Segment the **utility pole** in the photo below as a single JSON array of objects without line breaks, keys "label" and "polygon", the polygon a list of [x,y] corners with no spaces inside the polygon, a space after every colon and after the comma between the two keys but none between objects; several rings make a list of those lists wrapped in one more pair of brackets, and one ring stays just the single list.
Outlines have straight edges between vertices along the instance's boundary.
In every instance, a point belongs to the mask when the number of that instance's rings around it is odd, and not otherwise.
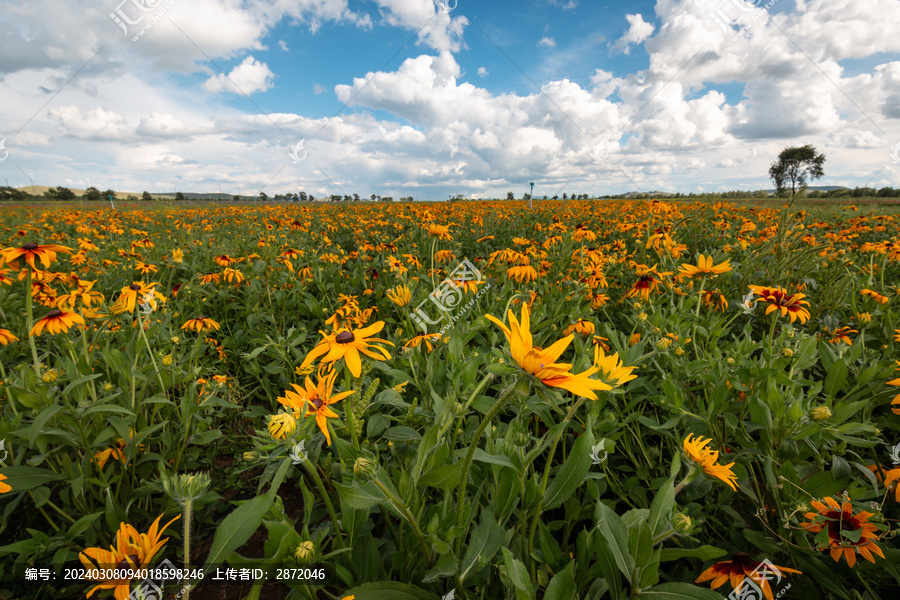
[{"label": "utility pole", "polygon": [[532,209],[532,204],[533,192],[534,182],[530,182],[529,205],[529,209]]}]

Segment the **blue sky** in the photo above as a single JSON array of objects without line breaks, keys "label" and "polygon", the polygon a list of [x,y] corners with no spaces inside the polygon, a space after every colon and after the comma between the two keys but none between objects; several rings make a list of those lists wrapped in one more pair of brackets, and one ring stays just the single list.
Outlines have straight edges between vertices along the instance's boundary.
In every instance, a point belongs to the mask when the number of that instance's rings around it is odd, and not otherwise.
[{"label": "blue sky", "polygon": [[[783,147],[811,143],[828,156],[821,185],[900,187],[900,39],[900,4],[894,0],[766,0],[667,0],[620,3],[573,0],[472,1],[406,0],[8,0],[0,17],[0,140],[0,178],[17,187],[29,184],[33,172],[36,184],[145,190],[243,193],[377,194],[439,200],[458,193],[475,198],[521,196],[535,180],[535,196],[658,190],[687,192],[769,188],[768,167]],[[301,139],[304,151],[290,154]]]}]

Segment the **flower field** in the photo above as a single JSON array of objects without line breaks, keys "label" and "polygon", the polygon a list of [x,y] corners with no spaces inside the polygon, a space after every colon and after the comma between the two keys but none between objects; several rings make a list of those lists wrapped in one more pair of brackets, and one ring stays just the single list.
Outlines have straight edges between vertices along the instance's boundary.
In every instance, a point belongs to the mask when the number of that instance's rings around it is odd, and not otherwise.
[{"label": "flower field", "polygon": [[900,596],[900,353],[900,218],[890,208],[685,202],[538,201],[530,211],[522,202],[135,206],[95,210],[62,206],[0,207],[0,598],[152,598],[153,585],[172,598],[272,598],[354,600],[779,598],[890,599]]}]

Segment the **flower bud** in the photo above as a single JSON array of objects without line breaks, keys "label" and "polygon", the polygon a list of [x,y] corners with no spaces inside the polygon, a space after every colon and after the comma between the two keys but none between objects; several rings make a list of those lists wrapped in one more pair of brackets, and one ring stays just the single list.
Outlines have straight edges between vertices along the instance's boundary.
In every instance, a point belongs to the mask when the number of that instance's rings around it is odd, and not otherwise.
[{"label": "flower bud", "polygon": [[736,363],[735,362],[734,358],[730,357],[727,357],[725,362],[726,362],[727,365],[732,366]]},{"label": "flower bud", "polygon": [[294,558],[301,563],[307,563],[311,562],[315,555],[315,545],[310,541],[303,541],[296,549],[294,553]]},{"label": "flower bud", "polygon": [[259,453],[254,451],[243,452],[242,458],[246,461],[251,462],[255,461],[259,459]]},{"label": "flower bud", "polygon": [[161,361],[164,366],[171,366],[173,362],[173,358],[171,354],[168,354],[163,357]]},{"label": "flower bud", "polygon": [[376,463],[372,460],[366,457],[360,457],[355,460],[353,467],[354,475],[361,479],[370,479],[375,476],[377,469]]},{"label": "flower bud", "polygon": [[55,369],[51,369],[43,374],[42,379],[44,383],[51,383],[55,382],[58,378],[58,373]]},{"label": "flower bud", "polygon": [[675,352],[676,356],[680,357],[684,355],[685,354],[685,350],[681,347],[677,347],[675,350]]},{"label": "flower bud", "polygon": [[693,527],[693,523],[691,517],[682,513],[676,513],[672,519],[672,526],[675,531],[680,534],[689,534]]},{"label": "flower bud", "polygon": [[667,337],[659,339],[656,345],[657,349],[662,350],[667,350],[672,344],[672,339]]},{"label": "flower bud", "polygon": [[827,419],[831,417],[832,413],[830,409],[826,406],[819,406],[810,410],[810,416],[813,420],[818,421],[822,421]]},{"label": "flower bud", "polygon": [[793,357],[793,350],[790,348],[784,348],[782,351],[782,355],[786,358],[790,358]]}]

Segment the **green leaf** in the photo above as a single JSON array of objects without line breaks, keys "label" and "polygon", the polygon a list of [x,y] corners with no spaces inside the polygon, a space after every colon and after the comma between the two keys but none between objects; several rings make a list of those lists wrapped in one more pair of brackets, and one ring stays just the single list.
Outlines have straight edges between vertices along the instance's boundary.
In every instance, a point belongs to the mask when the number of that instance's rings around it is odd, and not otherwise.
[{"label": "green leaf", "polygon": [[598,521],[598,530],[605,540],[618,568],[630,583],[632,582],[632,573],[634,569],[634,561],[628,549],[628,541],[629,537],[627,529],[623,521],[614,511],[598,500],[595,517]]},{"label": "green leaf", "polygon": [[[509,458],[504,455],[497,455],[489,454],[480,448],[477,447],[473,455],[473,460],[486,463],[509,467],[513,469],[517,469],[515,465]],[[462,449],[456,452],[461,456],[465,454],[465,450]]]},{"label": "green leaf", "polygon": [[72,524],[66,534],[67,539],[72,540],[89,529],[93,524],[103,513],[101,512],[95,512],[82,517]]},{"label": "green leaf", "polygon": [[655,496],[651,504],[648,524],[654,537],[658,536],[665,530],[668,525],[669,515],[674,506],[675,497],[674,486],[674,476],[663,484]]},{"label": "green leaf", "polygon": [[273,499],[268,495],[256,497],[239,506],[223,520],[217,529],[210,552],[207,559],[205,570],[209,570],[213,565],[221,565],[230,554],[246,543],[260,526],[264,517],[273,503]]},{"label": "green leaf", "polygon": [[10,466],[0,469],[0,474],[5,475],[7,479],[3,482],[12,487],[12,492],[29,490],[54,481],[62,480],[64,478],[50,470],[27,466]]},{"label": "green leaf", "polygon": [[84,410],[82,414],[84,416],[100,412],[107,413],[119,413],[134,416],[134,414],[131,410],[124,407],[109,403],[101,404],[93,405]]},{"label": "green leaf", "polygon": [[361,485],[355,481],[350,485],[334,484],[340,498],[341,504],[355,510],[369,510],[379,504],[387,502],[387,499],[375,483],[370,481]]},{"label": "green leaf", "polygon": [[35,440],[45,429],[46,424],[58,411],[62,409],[61,405],[54,404],[44,409],[34,420],[29,429],[29,437],[28,435],[29,446],[34,446]]},{"label": "green leaf", "polygon": [[828,370],[825,380],[824,388],[829,397],[834,398],[837,392],[839,392],[844,385],[847,379],[848,371],[847,366],[844,359],[837,359]]},{"label": "green leaf", "polygon": [[385,439],[395,441],[408,441],[421,439],[421,435],[412,428],[405,426],[396,426],[388,429],[382,436]]},{"label": "green leaf", "polygon": [[78,378],[72,381],[65,387],[61,393],[64,396],[68,397],[75,388],[83,384],[93,380],[104,376],[104,373],[95,373],[97,374],[86,375]]},{"label": "green leaf", "polygon": [[379,403],[401,408],[407,408],[411,405],[404,401],[401,396],[400,393],[393,389],[389,388],[377,394],[374,399],[374,403]]},{"label": "green leaf", "polygon": [[661,550],[660,557],[661,562],[677,560],[681,558],[697,558],[703,561],[709,560],[723,556],[727,554],[726,550],[709,545],[705,545],[698,548],[689,549],[675,548],[665,548]]},{"label": "green leaf", "polygon": [[395,582],[373,582],[366,583],[346,591],[341,597],[354,596],[356,600],[439,600],[439,596],[412,585]]},{"label": "green leaf", "polygon": [[581,486],[592,464],[591,451],[594,441],[593,435],[588,429],[584,434],[577,438],[568,457],[548,486],[544,495],[544,509],[548,510],[558,507],[574,493],[577,488]]},{"label": "green leaf", "polygon": [[465,578],[471,568],[477,563],[484,565],[491,561],[505,541],[505,530],[496,523],[492,509],[488,508],[483,513],[478,526],[473,530],[460,568],[461,578]]},{"label": "green leaf", "polygon": [[504,559],[504,563],[506,567],[506,573],[508,578],[515,588],[531,595],[531,581],[524,563],[515,558],[509,550],[505,547],[501,549]]},{"label": "green leaf", "polygon": [[449,490],[457,487],[461,476],[461,470],[462,462],[459,461],[453,464],[440,466],[424,474],[418,481],[419,485],[427,485],[435,488]]},{"label": "green leaf", "polygon": [[507,364],[494,363],[490,363],[484,368],[489,372],[495,375],[501,376],[514,374],[518,372],[517,368],[511,365]]},{"label": "green leaf", "polygon": [[615,561],[607,541],[599,531],[597,530],[591,532],[591,543],[597,555],[597,564],[599,564],[600,571],[607,586],[612,600],[623,600],[626,596],[621,584],[621,577],[615,565]]},{"label": "green leaf", "polygon": [[575,561],[570,561],[564,570],[556,573],[550,581],[548,586],[544,595],[544,600],[570,600],[575,597],[576,589],[574,574]]},{"label": "green leaf", "polygon": [[639,519],[629,530],[629,551],[634,559],[637,568],[643,568],[652,562],[653,554],[653,537],[649,527],[644,519]]},{"label": "green leaf", "polygon": [[699,587],[688,583],[672,582],[674,583],[666,583],[642,590],[640,596],[643,599],[648,598],[652,600],[722,600],[722,595],[708,588]]}]

